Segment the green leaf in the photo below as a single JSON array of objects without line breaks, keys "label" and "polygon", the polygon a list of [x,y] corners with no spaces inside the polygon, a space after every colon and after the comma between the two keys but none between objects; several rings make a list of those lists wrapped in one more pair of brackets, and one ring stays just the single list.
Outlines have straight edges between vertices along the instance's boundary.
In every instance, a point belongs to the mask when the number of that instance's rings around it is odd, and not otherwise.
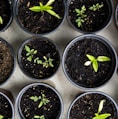
[{"label": "green leaf", "polygon": [[95,60],[97,59],[93,56],[88,54],[86,54],[87,58],[92,62]]},{"label": "green leaf", "polygon": [[42,60],[37,60],[37,64],[43,64]]},{"label": "green leaf", "polygon": [[30,55],[29,51],[27,54],[26,52],[26,56],[29,56]]},{"label": "green leaf", "polygon": [[93,119],[105,119],[109,117],[110,116],[112,115],[108,113],[104,113],[106,114],[101,114],[97,116],[92,118]]},{"label": "green leaf", "polygon": [[34,6],[28,9],[32,10],[30,11],[37,12],[41,12],[42,10],[40,6]]},{"label": "green leaf", "polygon": [[98,113],[100,113],[102,111],[104,102],[105,102],[105,100],[101,100],[98,108]]},{"label": "green leaf", "polygon": [[95,72],[99,71],[98,70],[98,64],[97,60],[95,60],[92,62],[92,66]]},{"label": "green leaf", "polygon": [[28,53],[32,52],[30,50],[30,47],[26,45],[25,44],[25,49]]},{"label": "green leaf", "polygon": [[35,49],[33,54],[37,54],[37,49],[36,51]]},{"label": "green leaf", "polygon": [[105,56],[98,56],[97,59],[97,61],[101,62],[110,61],[111,59],[109,57]]},{"label": "green leaf", "polygon": [[32,96],[29,98],[35,102],[37,102],[39,99],[39,97],[37,96]]},{"label": "green leaf", "polygon": [[45,12],[47,12],[53,16],[54,16],[59,19],[61,19],[61,17],[52,10],[48,10]]},{"label": "green leaf", "polygon": [[4,117],[4,116],[0,114],[0,119],[3,119]]},{"label": "green leaf", "polygon": [[40,115],[35,115],[34,118],[39,119],[45,119],[44,115],[38,116]]},{"label": "green leaf", "polygon": [[56,1],[54,0],[50,0],[44,5],[47,6],[51,5]]},{"label": "green leaf", "polygon": [[0,15],[0,24],[3,24],[3,19]]},{"label": "green leaf", "polygon": [[38,108],[42,107],[43,106],[43,102],[41,100],[38,106]]},{"label": "green leaf", "polygon": [[32,60],[32,56],[30,56],[26,59],[31,62]]}]

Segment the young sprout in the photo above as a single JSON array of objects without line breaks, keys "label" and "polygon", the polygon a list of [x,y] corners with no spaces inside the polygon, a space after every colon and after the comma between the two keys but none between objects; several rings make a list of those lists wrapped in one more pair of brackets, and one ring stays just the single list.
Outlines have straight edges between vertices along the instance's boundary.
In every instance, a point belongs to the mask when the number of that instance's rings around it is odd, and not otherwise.
[{"label": "young sprout", "polygon": [[25,45],[25,50],[27,51],[26,56],[27,56],[27,60],[31,62],[33,58],[34,55],[37,54],[37,50],[32,49],[31,50],[29,46]]},{"label": "young sprout", "polygon": [[95,72],[99,71],[98,70],[98,62],[104,62],[112,60],[108,57],[106,56],[98,56],[96,59],[94,56],[87,54],[86,57],[90,60],[88,61],[87,61],[83,64],[86,66],[88,66],[92,64],[92,66]]},{"label": "young sprout", "polygon": [[3,22],[3,19],[0,15],[0,23],[2,26]]},{"label": "young sprout", "polygon": [[0,114],[0,119],[3,119],[4,117],[4,116]]},{"label": "young sprout", "polygon": [[54,13],[56,12],[52,10],[53,8],[51,5],[56,1],[54,0],[49,0],[44,6],[42,2],[39,2],[39,6],[34,6],[30,8],[29,9],[34,12],[47,12],[53,16],[59,19],[61,19],[61,18],[58,14]]},{"label": "young sprout", "polygon": [[86,10],[85,6],[84,5],[80,8],[82,9],[75,9],[76,15],[78,18],[77,17],[76,22],[79,28],[80,27],[82,26],[82,23],[84,23],[86,19],[87,15],[85,14]]},{"label": "young sprout", "polygon": [[38,116],[40,115],[35,115],[34,118],[37,119],[45,119],[44,115]]},{"label": "young sprout", "polygon": [[40,99],[40,102],[38,106],[38,108],[43,107],[41,106],[45,105],[51,101],[47,99],[45,95],[46,94],[41,94],[41,96],[32,96],[29,98],[35,102],[39,101]]},{"label": "young sprout", "polygon": [[96,11],[102,8],[103,6],[103,4],[100,5],[98,2],[97,4],[90,7],[89,8],[90,10],[95,11]]},{"label": "young sprout", "polygon": [[95,113],[95,117],[91,118],[94,119],[105,119],[111,116],[111,114],[109,113],[100,114],[103,108],[103,107],[105,100],[101,100],[99,104],[98,111],[99,112]]}]

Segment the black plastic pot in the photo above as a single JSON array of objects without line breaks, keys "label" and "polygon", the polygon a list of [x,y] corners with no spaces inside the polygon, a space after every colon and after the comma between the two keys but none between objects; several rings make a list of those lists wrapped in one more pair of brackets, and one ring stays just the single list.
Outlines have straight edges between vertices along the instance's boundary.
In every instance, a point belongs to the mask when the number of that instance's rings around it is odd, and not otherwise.
[{"label": "black plastic pot", "polygon": [[1,1],[0,4],[1,4],[0,11],[0,16],[1,16],[3,20],[3,24],[0,24],[0,32],[2,32],[6,30],[10,25],[12,22],[13,18],[12,9],[13,11],[12,6],[12,1],[10,0],[3,0],[5,1]]},{"label": "black plastic pot", "polygon": [[[58,69],[60,64],[60,54],[58,49],[55,43],[54,43],[49,39],[45,37],[42,37],[34,36],[28,39],[24,42],[22,44],[19,49],[18,54],[18,63],[20,67],[24,74],[25,74],[32,79],[37,80],[39,81],[43,79],[47,79],[54,75]],[[36,53],[32,55],[32,57],[31,61],[27,59],[29,58],[31,54],[27,56],[28,52],[26,51],[25,46],[31,47],[30,48],[30,50],[34,49],[36,52]],[[46,64],[45,64],[47,61],[45,59],[46,57],[48,61],[50,60],[49,59],[53,60],[51,61],[51,65],[49,65],[49,62]],[[42,64],[40,63],[37,62],[42,62]],[[47,65],[49,66],[46,66]]]},{"label": "black plastic pot", "polygon": [[14,109],[13,105],[11,101],[7,95],[0,91],[0,115],[4,117],[2,118],[9,119],[7,118],[11,119],[14,119]]},{"label": "black plastic pot", "polygon": [[0,84],[2,84],[6,82],[11,76],[14,70],[15,66],[15,56],[12,46],[6,41],[2,38],[0,38],[0,50],[1,48],[0,53]]},{"label": "black plastic pot", "polygon": [[[15,106],[16,110],[16,114],[17,114],[19,119],[31,119],[35,117],[33,116],[43,116],[47,119],[47,118],[50,119],[61,119],[63,111],[63,103],[62,99],[60,95],[57,91],[56,89],[55,89],[51,86],[47,84],[41,83],[35,83],[31,84],[23,88],[20,92],[17,97]],[[37,100],[38,101],[34,101],[30,98],[33,96],[39,96],[39,98],[42,94],[42,92],[45,96],[45,99],[47,99],[50,101],[45,104],[44,104],[40,107],[38,107],[39,103],[40,103],[41,99]],[[25,111],[23,110],[26,109]],[[54,97],[51,97],[52,96]]]},{"label": "black plastic pot", "polygon": [[[39,5],[39,1],[37,0],[33,3],[31,3],[32,1],[29,0],[28,2],[26,1],[21,2],[21,0],[15,0],[14,3],[14,9],[13,7],[14,15],[15,19],[17,23],[21,28],[24,31],[32,35],[44,35],[50,33],[55,30],[63,23],[65,16],[65,1],[63,0],[59,1],[56,0],[54,1],[58,3],[53,3],[52,6],[56,13],[57,12],[61,17],[61,19],[57,19],[56,17],[53,17],[53,19],[51,19],[52,15],[51,15],[46,12],[41,13],[41,12],[36,13],[29,10],[30,7],[37,6]],[[42,25],[42,27],[40,23],[37,23],[41,20],[39,19],[42,18],[42,14],[45,15],[46,15],[49,17],[45,20],[48,20],[43,24]],[[40,17],[35,20],[34,18],[31,18],[32,15],[32,17],[36,16],[34,17]],[[42,1],[44,5],[45,3],[46,5],[46,1]],[[26,13],[27,17],[28,18],[24,18]],[[56,4],[58,6],[53,6]],[[42,24],[44,22],[42,19]],[[30,26],[31,24],[31,28],[30,30]],[[30,3],[32,4],[30,6]],[[20,6],[21,8],[18,7]],[[23,10],[25,11],[20,11]],[[51,26],[49,25],[52,24]],[[29,6],[27,6],[28,4]],[[30,16],[30,20],[29,18]],[[36,27],[36,31],[35,29]]]},{"label": "black plastic pot", "polygon": [[[67,19],[69,24],[77,31],[83,33],[94,33],[100,31],[104,28],[105,28],[110,24],[113,12],[113,7],[112,2],[113,1],[109,0],[96,1],[92,0],[93,1],[89,0],[84,1],[78,0],[68,0],[67,5]],[[92,6],[97,4],[98,2],[100,5],[103,4],[103,7],[95,11],[90,10],[89,8]],[[82,16],[76,15],[76,13],[75,9],[77,9],[81,10],[83,5],[84,7],[85,5],[85,10]],[[76,24],[76,20],[79,18],[80,18],[84,21],[82,21],[80,26],[78,26],[77,22]],[[102,13],[103,12],[105,12],[100,14],[100,9]],[[103,15],[105,14],[106,16]]]},{"label": "black plastic pot", "polygon": [[[116,71],[117,65],[117,56],[115,51],[113,47],[110,43],[109,41],[108,41],[104,38],[100,36],[91,34],[85,34],[87,35],[82,35],[73,39],[67,46],[63,54],[62,64],[65,75],[70,82],[79,88],[86,89],[90,90],[91,89],[99,87],[103,85],[111,79],[113,75]],[[92,66],[92,64],[88,66],[85,66],[84,64],[87,60],[88,62],[87,54],[92,55],[96,58],[99,56],[107,56],[111,58],[111,61],[109,62],[98,62],[98,70],[99,71],[95,72]]]},{"label": "black plastic pot", "polygon": [[116,24],[118,27],[118,4],[116,7],[115,16]]},{"label": "black plastic pot", "polygon": [[86,119],[95,117],[95,113],[99,112],[98,111],[98,108],[100,104],[101,101],[104,100],[103,107],[99,114],[103,114],[108,113],[112,115],[107,118],[108,119],[112,119],[110,118],[117,119],[118,115],[118,108],[116,103],[108,94],[101,92],[94,91],[92,92],[87,92],[80,95],[76,98],[74,100],[71,104],[68,111],[68,115],[67,119],[79,119],[83,118]]}]

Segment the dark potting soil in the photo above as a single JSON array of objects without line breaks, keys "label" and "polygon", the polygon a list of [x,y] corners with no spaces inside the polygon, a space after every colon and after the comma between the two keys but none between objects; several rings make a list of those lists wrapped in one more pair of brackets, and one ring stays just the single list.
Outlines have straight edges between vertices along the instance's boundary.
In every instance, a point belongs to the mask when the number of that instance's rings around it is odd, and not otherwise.
[{"label": "dark potting soil", "polygon": [[88,94],[84,96],[83,96],[76,101],[72,107],[71,111],[70,112],[70,118],[68,119],[92,119],[98,111],[99,104],[101,100],[105,100],[103,107],[103,108],[100,114],[109,113],[112,115],[106,119],[117,119],[117,111],[115,106],[112,101],[105,96],[100,94]]},{"label": "dark potting soil", "polygon": [[22,26],[27,30],[33,33],[36,33],[37,34],[51,32],[53,30],[62,22],[64,16],[64,12],[65,8],[64,7],[63,0],[55,0],[55,2],[51,5],[53,8],[53,9],[62,19],[59,19],[53,16],[46,12],[43,13],[39,12],[38,13],[30,11],[29,8],[34,6],[38,6],[40,1],[41,2],[42,2],[44,6],[48,1],[49,0],[18,0],[19,4],[18,2],[18,15],[17,13],[18,20],[21,25]]},{"label": "dark potting soil", "polygon": [[12,109],[11,105],[7,99],[2,95],[0,93],[0,115],[4,116],[4,119],[12,119],[12,115],[13,117],[12,113]]},{"label": "dark potting soil", "polygon": [[[115,60],[113,56],[111,54],[113,53],[110,50],[110,48],[99,41],[94,40],[90,38],[85,38],[85,39],[77,41],[75,44],[70,47],[68,52],[66,56],[65,65],[66,71],[69,76],[73,82],[74,82],[78,85],[89,88],[93,87],[97,87],[103,84],[108,81],[111,77],[114,71],[115,64]],[[106,56],[111,58],[111,61],[105,62],[98,62],[98,71],[96,72],[94,72],[92,65],[88,66],[84,66],[84,63],[89,60],[88,59],[86,56],[86,54],[88,54],[92,55],[97,58],[99,56]]]},{"label": "dark potting soil", "polygon": [[40,79],[48,78],[49,77],[53,75],[57,70],[59,66],[60,62],[60,56],[58,51],[55,45],[49,41],[46,40],[42,38],[41,39],[37,38],[34,38],[28,43],[25,44],[27,45],[32,49],[34,49],[38,51],[36,55],[34,55],[34,59],[38,57],[39,57],[40,60],[44,61],[43,56],[46,56],[49,60],[49,58],[53,59],[52,64],[55,66],[53,67],[49,67],[47,68],[42,66],[44,65],[34,63],[34,60],[31,61],[31,62],[27,60],[27,58],[26,53],[27,53],[25,49],[25,45],[23,48],[21,55],[21,62],[22,68],[26,73],[28,75],[33,78]]},{"label": "dark potting soil", "polygon": [[0,84],[4,82],[8,79],[12,72],[14,68],[13,69],[14,65],[14,59],[11,49],[5,44],[7,43],[5,43],[0,40]]},{"label": "dark potting soil", "polygon": [[[33,119],[35,115],[42,116],[40,115],[44,115],[45,119],[58,119],[59,114],[60,116],[61,107],[59,98],[55,92],[51,89],[47,87],[43,86],[33,86],[27,90],[23,95],[21,99],[21,101],[20,105],[22,113],[26,119]],[[35,102],[29,98],[32,96],[39,96],[37,97],[41,96],[42,92],[46,97],[46,99],[47,99],[51,102],[49,102],[45,105],[41,106],[43,107],[38,108],[38,106],[41,100],[39,100]]]},{"label": "dark potting soil", "polygon": [[[112,6],[110,5],[109,4],[109,0],[71,0],[69,7],[69,18],[72,23],[76,28],[82,30],[80,31],[91,32],[97,31],[101,29],[105,26],[106,26],[109,21],[111,17],[111,12],[112,14],[111,8],[108,8]],[[79,16],[76,16],[75,8],[80,9],[81,9],[81,8],[84,4],[86,8],[86,10],[85,15],[86,13],[87,17],[84,23],[82,23],[81,27],[78,27],[76,22],[75,22],[78,17]],[[96,5],[98,2],[100,5],[103,4],[103,7],[96,11],[89,10],[89,7],[93,5]]]},{"label": "dark potting soil", "polygon": [[3,20],[3,24],[0,24],[0,30],[1,30],[6,27],[6,26],[9,22],[11,18],[11,6],[10,8],[9,0],[0,0],[0,16],[1,16]]}]

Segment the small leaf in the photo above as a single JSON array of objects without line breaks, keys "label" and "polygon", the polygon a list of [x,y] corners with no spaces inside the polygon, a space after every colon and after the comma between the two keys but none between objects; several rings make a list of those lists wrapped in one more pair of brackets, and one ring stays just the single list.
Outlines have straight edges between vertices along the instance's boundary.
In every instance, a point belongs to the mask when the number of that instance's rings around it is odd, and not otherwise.
[{"label": "small leaf", "polygon": [[34,118],[39,119],[45,119],[44,115],[38,116],[40,115],[35,115]]},{"label": "small leaf", "polygon": [[37,102],[39,99],[39,97],[37,96],[32,96],[29,98],[35,102]]},{"label": "small leaf", "polygon": [[35,50],[33,54],[37,54],[37,50]]},{"label": "small leaf", "polygon": [[112,115],[108,113],[104,113],[106,114],[101,114],[97,116],[92,118],[93,119],[105,119],[109,117],[110,116]]},{"label": "small leaf", "polygon": [[98,56],[97,59],[97,61],[101,62],[110,61],[111,59],[109,57],[105,56]]},{"label": "small leaf", "polygon": [[26,59],[31,62],[32,60],[32,56],[30,56]]},{"label": "small leaf", "polygon": [[43,103],[41,100],[38,106],[38,108],[42,107]]},{"label": "small leaf", "polygon": [[42,60],[37,60],[37,64],[43,64]]},{"label": "small leaf", "polygon": [[0,15],[0,24],[3,24],[3,19]]},{"label": "small leaf", "polygon": [[98,108],[98,113],[100,113],[102,111],[104,102],[105,102],[105,100],[101,100]]},{"label": "small leaf", "polygon": [[51,5],[56,1],[54,0],[49,0],[46,4],[45,6],[47,6]]},{"label": "small leaf", "polygon": [[98,70],[98,64],[97,60],[95,60],[92,62],[92,66],[95,72],[99,71]]},{"label": "small leaf", "polygon": [[86,61],[84,64],[84,66],[89,66],[91,63],[91,61]]},{"label": "small leaf", "polygon": [[86,54],[87,58],[91,61],[93,62],[93,61],[97,59],[93,56],[88,54]]},{"label": "small leaf", "polygon": [[30,11],[37,12],[41,12],[41,7],[39,6],[34,6],[28,9],[32,10]]},{"label": "small leaf", "polygon": [[25,50],[30,53],[30,47],[26,45],[25,46]]},{"label": "small leaf", "polygon": [[30,55],[29,51],[27,54],[26,52],[26,56],[29,56]]}]

